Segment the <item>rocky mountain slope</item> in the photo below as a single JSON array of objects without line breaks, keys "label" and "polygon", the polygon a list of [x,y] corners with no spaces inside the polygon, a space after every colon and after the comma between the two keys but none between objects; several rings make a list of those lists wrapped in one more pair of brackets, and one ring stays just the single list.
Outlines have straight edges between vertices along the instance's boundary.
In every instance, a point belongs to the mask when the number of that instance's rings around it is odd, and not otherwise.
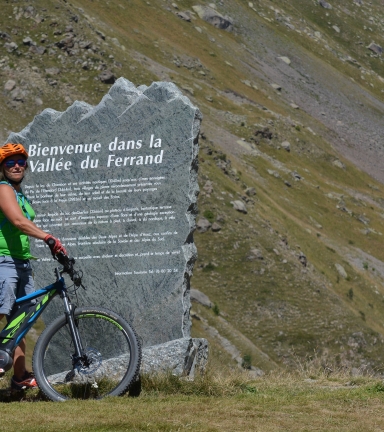
[{"label": "rocky mountain slope", "polygon": [[384,254],[382,246],[384,226],[382,118],[384,83],[382,2],[361,0],[261,1],[224,0],[213,3],[184,0],[108,0],[3,0],[0,21],[0,77],[1,99],[0,138],[3,142],[11,131],[21,130],[43,108],[63,110],[76,99],[96,104],[117,76],[123,76],[137,85],[163,80],[175,82],[204,114],[200,145],[200,216],[195,239],[200,253],[191,285],[209,297],[193,303],[193,334],[210,339],[213,358],[225,363],[254,368],[255,373],[281,367],[296,367],[311,357],[329,365],[372,370],[380,373],[384,349]]}]

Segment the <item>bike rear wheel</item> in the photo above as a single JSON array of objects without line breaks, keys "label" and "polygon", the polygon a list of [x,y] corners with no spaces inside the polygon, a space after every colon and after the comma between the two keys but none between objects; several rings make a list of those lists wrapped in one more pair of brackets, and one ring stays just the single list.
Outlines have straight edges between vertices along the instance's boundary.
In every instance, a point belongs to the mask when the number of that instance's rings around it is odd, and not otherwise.
[{"label": "bike rear wheel", "polygon": [[93,398],[98,399],[108,396],[117,396],[126,392],[131,384],[138,380],[141,358],[141,348],[136,334],[132,327],[121,317],[115,313],[106,309],[105,308],[78,308],[75,312],[75,321],[84,351],[84,355],[81,360],[74,364],[73,359],[75,351],[70,330],[65,316],[59,317],[48,326],[41,335],[36,344],[33,356],[33,368],[38,385],[42,392],[50,399],[54,401],[62,401],[70,399],[84,399]]}]

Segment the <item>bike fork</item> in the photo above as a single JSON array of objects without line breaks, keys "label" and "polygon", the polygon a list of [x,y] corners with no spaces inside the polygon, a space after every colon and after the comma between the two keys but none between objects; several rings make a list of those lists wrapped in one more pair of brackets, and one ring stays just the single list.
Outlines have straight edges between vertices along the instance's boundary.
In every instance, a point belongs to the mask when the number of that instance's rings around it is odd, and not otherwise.
[{"label": "bike fork", "polygon": [[67,296],[65,292],[63,292],[63,298],[65,313],[74,345],[75,350],[75,354],[77,358],[81,358],[83,355],[83,348],[78,330],[75,324],[74,310],[73,306],[69,301]]}]

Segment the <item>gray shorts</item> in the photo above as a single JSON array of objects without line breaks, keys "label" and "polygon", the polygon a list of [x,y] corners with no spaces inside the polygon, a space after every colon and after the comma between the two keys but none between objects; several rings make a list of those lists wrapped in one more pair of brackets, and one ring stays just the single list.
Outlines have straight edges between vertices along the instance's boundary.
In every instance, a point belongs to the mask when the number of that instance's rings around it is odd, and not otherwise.
[{"label": "gray shorts", "polygon": [[9,315],[14,305],[16,299],[32,293],[34,292],[34,286],[30,261],[13,258],[9,256],[0,256],[0,314]]}]

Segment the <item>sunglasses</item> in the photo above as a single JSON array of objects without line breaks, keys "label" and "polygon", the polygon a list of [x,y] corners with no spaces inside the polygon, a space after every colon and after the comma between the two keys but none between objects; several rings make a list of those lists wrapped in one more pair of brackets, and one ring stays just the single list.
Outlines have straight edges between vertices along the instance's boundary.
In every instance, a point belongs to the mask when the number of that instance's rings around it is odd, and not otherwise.
[{"label": "sunglasses", "polygon": [[16,167],[15,166],[16,164],[20,166],[18,167],[25,167],[27,165],[27,161],[23,159],[19,159],[21,160],[10,160],[5,162],[5,166],[8,168]]}]

